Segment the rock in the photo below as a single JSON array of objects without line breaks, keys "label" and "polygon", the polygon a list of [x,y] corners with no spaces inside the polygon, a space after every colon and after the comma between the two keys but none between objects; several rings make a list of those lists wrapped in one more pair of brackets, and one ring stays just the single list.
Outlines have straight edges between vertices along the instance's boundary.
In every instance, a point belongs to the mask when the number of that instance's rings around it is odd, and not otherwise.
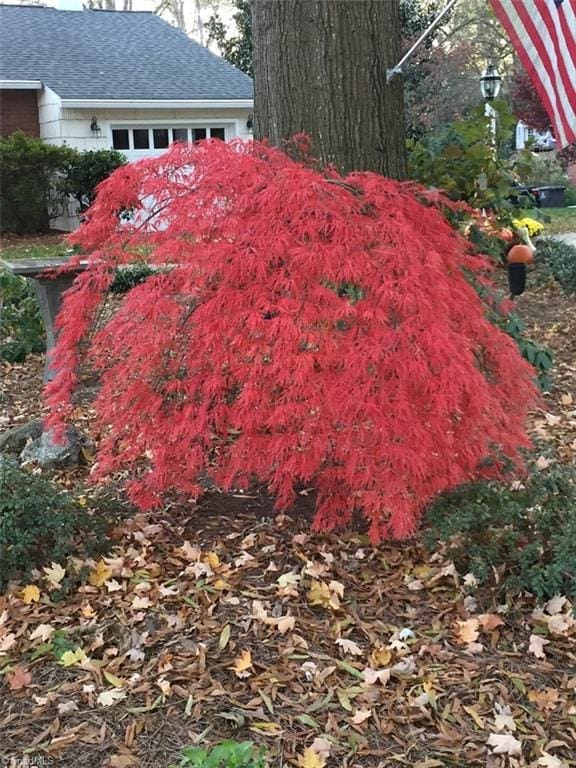
[{"label": "rock", "polygon": [[32,462],[43,468],[52,469],[75,467],[79,465],[81,461],[83,449],[93,453],[93,446],[87,437],[75,427],[69,426],[66,431],[61,443],[55,442],[52,430],[44,431],[39,438],[28,444],[20,454],[21,463]]},{"label": "rock", "polygon": [[11,454],[20,454],[23,450],[29,440],[36,440],[41,436],[43,429],[43,423],[41,419],[36,419],[25,424],[11,428],[0,434],[0,453]]}]

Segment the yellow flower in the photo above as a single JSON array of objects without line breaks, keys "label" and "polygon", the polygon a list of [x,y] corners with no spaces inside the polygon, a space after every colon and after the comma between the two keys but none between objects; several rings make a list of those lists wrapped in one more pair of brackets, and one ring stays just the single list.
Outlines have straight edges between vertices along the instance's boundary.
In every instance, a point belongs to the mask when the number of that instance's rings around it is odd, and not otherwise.
[{"label": "yellow flower", "polygon": [[538,235],[544,230],[544,225],[532,218],[528,217],[524,217],[521,219],[513,219],[512,224],[515,229],[526,228],[530,237]]}]

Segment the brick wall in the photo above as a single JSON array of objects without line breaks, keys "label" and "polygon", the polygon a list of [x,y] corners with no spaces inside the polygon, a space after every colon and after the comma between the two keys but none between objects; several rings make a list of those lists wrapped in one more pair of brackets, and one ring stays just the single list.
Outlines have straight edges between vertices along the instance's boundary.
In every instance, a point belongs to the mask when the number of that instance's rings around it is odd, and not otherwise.
[{"label": "brick wall", "polygon": [[20,129],[31,136],[39,136],[39,126],[37,96],[37,90],[25,90],[7,89],[0,91],[0,136],[5,137]]}]

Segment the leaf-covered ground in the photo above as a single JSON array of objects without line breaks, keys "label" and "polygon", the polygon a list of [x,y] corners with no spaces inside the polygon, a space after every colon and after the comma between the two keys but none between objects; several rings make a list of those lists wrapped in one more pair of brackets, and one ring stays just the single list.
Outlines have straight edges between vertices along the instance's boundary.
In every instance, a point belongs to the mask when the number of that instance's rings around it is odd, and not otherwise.
[{"label": "leaf-covered ground", "polygon": [[[251,739],[268,747],[273,766],[411,768],[529,766],[576,767],[576,626],[569,603],[560,598],[538,607],[530,596],[512,599],[487,589],[478,590],[445,559],[431,556],[416,542],[373,549],[359,531],[323,537],[308,533],[313,497],[305,488],[293,513],[278,517],[263,494],[208,495],[198,504],[177,502],[156,515],[130,517],[117,532],[114,555],[101,561],[54,564],[24,583],[13,584],[0,599],[0,765],[29,753],[45,766],[96,768],[166,768],[185,744],[214,742],[224,738]],[[576,461],[576,305],[553,285],[544,285],[522,296],[517,306],[536,336],[556,351],[555,388],[533,420],[534,435],[549,444],[559,461]],[[5,366],[2,372],[2,428],[42,413],[40,390],[42,361],[33,357],[24,365]],[[85,471],[60,473],[57,480],[84,495]],[[79,409],[78,418],[89,425],[89,415]]]}]

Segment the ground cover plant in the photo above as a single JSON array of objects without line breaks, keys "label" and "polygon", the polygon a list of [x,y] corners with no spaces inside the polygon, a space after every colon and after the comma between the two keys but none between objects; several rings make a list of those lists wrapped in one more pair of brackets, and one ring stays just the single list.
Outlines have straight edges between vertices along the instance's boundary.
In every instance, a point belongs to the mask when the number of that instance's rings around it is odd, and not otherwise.
[{"label": "ground cover plant", "polygon": [[144,509],[161,503],[162,494],[174,488],[194,497],[201,493],[200,476],[212,475],[220,488],[248,487],[253,478],[268,486],[282,509],[292,504],[299,484],[313,485],[317,492],[315,528],[326,531],[348,523],[356,509],[368,519],[371,541],[413,534],[425,505],[440,492],[473,478],[498,477],[521,458],[518,450],[529,445],[524,430],[528,410],[535,401],[532,368],[520,358],[515,343],[488,320],[486,307],[468,278],[484,281],[490,265],[448,224],[435,202],[450,202],[416,186],[365,173],[342,178],[330,171],[325,175],[266,146],[207,142],[192,146],[177,146],[161,157],[120,169],[103,185],[86,222],[74,238],[91,262],[65,300],[55,361],[61,373],[48,388],[54,425],[70,413],[70,398],[85,340],[119,265],[140,262],[145,251],[149,265],[172,264],[171,268],[127,292],[119,312],[91,339],[87,357],[102,379],[95,406],[102,432],[96,478],[124,469],[131,472],[130,497]]},{"label": "ground cover plant", "polygon": [[45,347],[45,338],[44,329],[37,301],[30,283],[23,278],[12,274],[7,270],[0,267],[0,359],[11,362],[22,361],[28,354],[43,351]]},{"label": "ground cover plant", "polygon": [[576,246],[555,238],[539,238],[537,244],[537,255],[539,260],[547,271],[553,276],[568,294],[574,294],[576,291]]}]

